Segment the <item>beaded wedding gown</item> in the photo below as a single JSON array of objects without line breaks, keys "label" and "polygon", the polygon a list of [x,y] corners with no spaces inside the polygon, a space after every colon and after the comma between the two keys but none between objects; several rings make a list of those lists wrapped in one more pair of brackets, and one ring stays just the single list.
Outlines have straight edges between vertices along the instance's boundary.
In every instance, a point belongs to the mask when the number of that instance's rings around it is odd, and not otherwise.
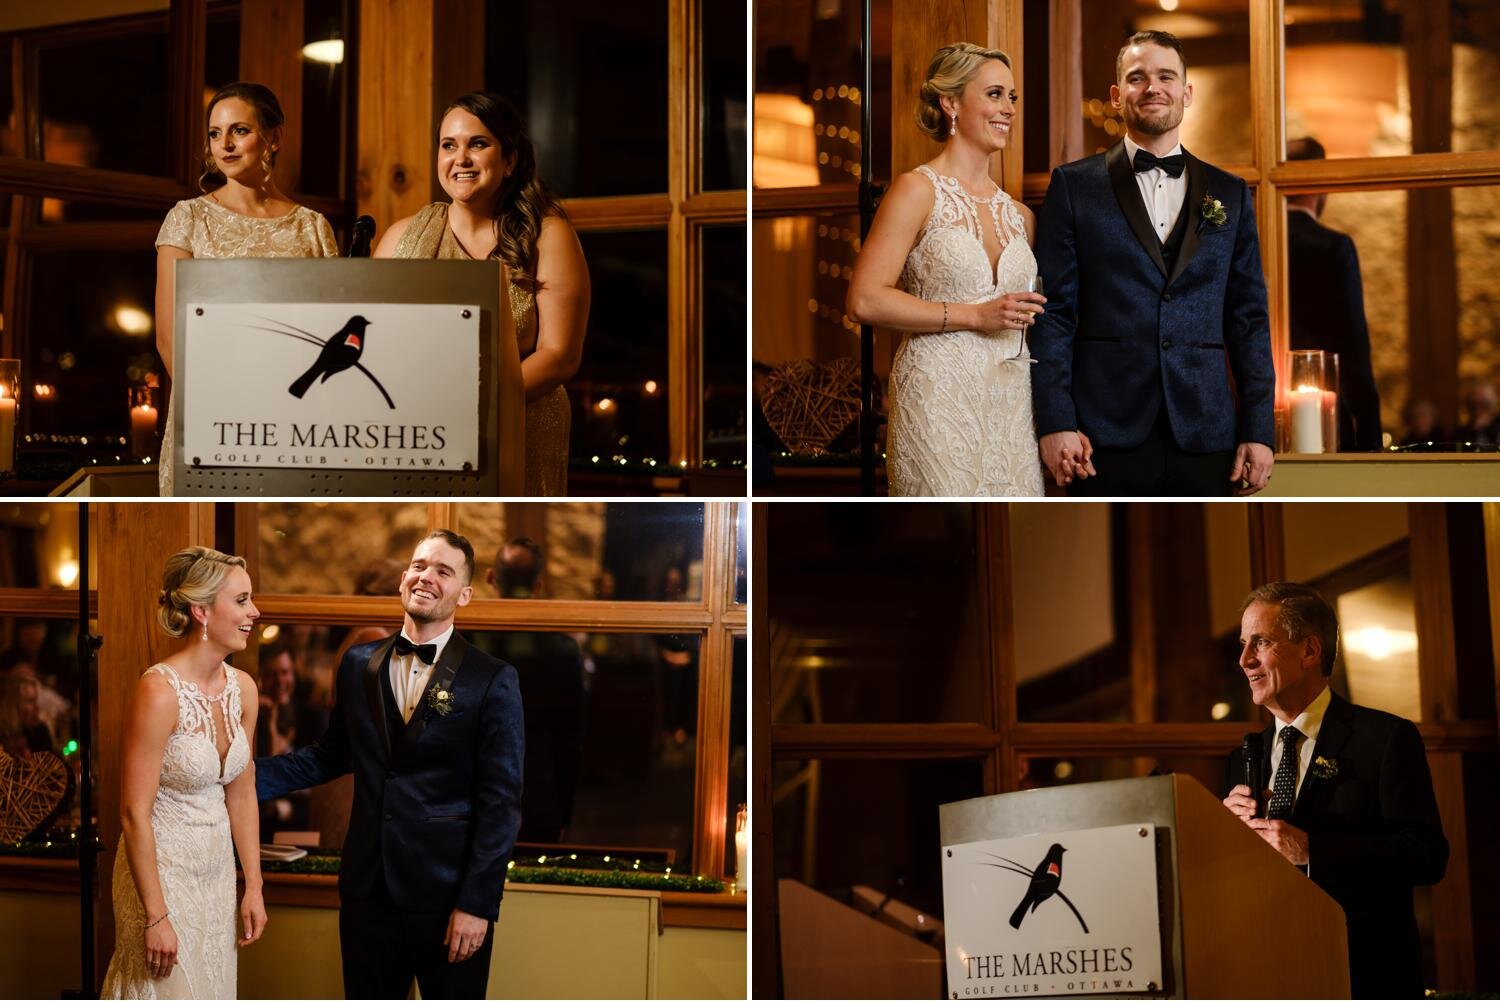
[{"label": "beaded wedding gown", "polygon": [[[250,745],[241,723],[239,688],[230,667],[224,664],[225,686],[220,695],[209,697],[193,683],[182,680],[170,666],[158,663],[147,671],[163,676],[177,692],[178,725],[169,738],[162,761],[160,783],[151,816],[161,886],[180,951],[171,975],[164,979],[153,979],[147,971],[144,943],[145,916],[121,837],[112,874],[116,944],[101,993],[102,998],[235,998],[237,983],[236,926],[237,892],[233,847],[224,790],[250,763]],[[215,737],[219,726],[225,727],[230,739],[222,766]]]},{"label": "beaded wedding gown", "polygon": [[[1044,492],[1031,401],[1031,365],[1020,331],[984,332],[950,329],[942,333],[908,333],[898,350],[891,370],[887,468],[891,496],[1040,496]],[[1038,270],[1018,207],[1002,190],[989,199],[975,198],[956,179],[940,175],[926,165],[916,168],[934,185],[934,207],[907,259],[900,283],[903,290],[924,300],[957,303],[984,303],[1010,292],[1023,291]],[[1003,246],[993,275],[979,227],[990,224]],[[1009,360],[1020,350],[1023,360]]]}]

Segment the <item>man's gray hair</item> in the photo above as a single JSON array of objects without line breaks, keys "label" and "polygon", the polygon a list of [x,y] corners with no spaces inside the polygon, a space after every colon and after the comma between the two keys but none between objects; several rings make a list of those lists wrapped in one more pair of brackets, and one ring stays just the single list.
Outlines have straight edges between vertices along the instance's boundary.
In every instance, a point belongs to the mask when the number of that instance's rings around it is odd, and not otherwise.
[{"label": "man's gray hair", "polygon": [[1331,675],[1339,648],[1339,627],[1336,612],[1317,590],[1304,584],[1289,582],[1271,582],[1256,588],[1248,594],[1242,603],[1241,614],[1253,604],[1259,602],[1274,606],[1276,610],[1275,624],[1294,642],[1313,634],[1319,638],[1322,648],[1322,674],[1326,677]]}]

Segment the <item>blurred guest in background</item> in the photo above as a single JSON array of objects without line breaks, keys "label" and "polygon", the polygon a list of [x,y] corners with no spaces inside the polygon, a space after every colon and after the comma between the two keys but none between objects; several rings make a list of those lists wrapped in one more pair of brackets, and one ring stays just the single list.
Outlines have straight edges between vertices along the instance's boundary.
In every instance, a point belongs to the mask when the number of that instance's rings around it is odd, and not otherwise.
[{"label": "blurred guest in background", "polygon": [[1404,412],[1407,429],[1406,433],[1400,443],[1403,447],[1415,447],[1419,449],[1430,444],[1447,440],[1447,434],[1438,423],[1438,409],[1431,401],[1423,399],[1415,399],[1408,402]]},{"label": "blurred guest in background", "polygon": [[1500,417],[1497,413],[1497,392],[1494,383],[1481,380],[1472,386],[1466,398],[1468,421],[1458,432],[1458,440],[1475,444],[1494,445],[1500,442]]}]

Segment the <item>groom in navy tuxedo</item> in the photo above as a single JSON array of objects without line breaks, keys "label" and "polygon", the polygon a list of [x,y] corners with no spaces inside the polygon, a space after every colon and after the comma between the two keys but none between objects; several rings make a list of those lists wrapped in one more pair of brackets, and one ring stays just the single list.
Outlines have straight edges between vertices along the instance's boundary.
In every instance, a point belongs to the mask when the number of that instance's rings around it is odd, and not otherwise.
[{"label": "groom in navy tuxedo", "polygon": [[[1265,290],[1252,200],[1244,180],[1192,157],[1177,141],[1184,111],[1193,101],[1180,41],[1166,31],[1137,32],[1120,51],[1111,99],[1126,124],[1126,137],[1110,151],[1054,169],[1039,220],[1036,254],[1049,302],[1031,333],[1033,396],[1042,460],[1056,480],[1078,496],[1251,495],[1263,488],[1272,471],[1274,381]],[[1079,434],[1084,432],[1094,445],[1091,463]]]},{"label": "groom in navy tuxedo", "polygon": [[264,801],[354,772],[355,792],[340,868],[340,933],[345,993],[350,998],[407,997],[414,978],[424,998],[485,997],[494,927],[520,819],[524,736],[521,698],[515,668],[471,646],[454,628],[456,609],[469,603],[475,555],[467,538],[439,529],[419,543],[398,587],[405,615],[400,635],[350,648],[338,669],[335,707],[327,731],[315,743],[290,753],[255,760],[257,795]]}]

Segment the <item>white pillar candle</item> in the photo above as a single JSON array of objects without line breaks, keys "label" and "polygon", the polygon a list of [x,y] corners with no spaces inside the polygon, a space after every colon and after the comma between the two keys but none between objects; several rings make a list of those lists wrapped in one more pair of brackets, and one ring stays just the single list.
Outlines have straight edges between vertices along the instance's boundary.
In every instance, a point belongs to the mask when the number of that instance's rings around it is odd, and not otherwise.
[{"label": "white pillar candle", "polygon": [[745,892],[745,887],[744,881],[747,870],[748,846],[749,831],[743,829],[735,831],[736,859],[735,882],[737,892]]},{"label": "white pillar candle", "polygon": [[1323,451],[1323,393],[1319,388],[1311,386],[1300,386],[1290,396],[1292,435],[1292,453],[1319,453]]},{"label": "white pillar candle", "polygon": [[152,454],[154,449],[158,412],[156,408],[147,403],[131,407],[131,438],[132,454],[138,458],[143,458]]},{"label": "white pillar candle", "polygon": [[16,400],[0,385],[0,471],[14,471],[16,408]]}]

